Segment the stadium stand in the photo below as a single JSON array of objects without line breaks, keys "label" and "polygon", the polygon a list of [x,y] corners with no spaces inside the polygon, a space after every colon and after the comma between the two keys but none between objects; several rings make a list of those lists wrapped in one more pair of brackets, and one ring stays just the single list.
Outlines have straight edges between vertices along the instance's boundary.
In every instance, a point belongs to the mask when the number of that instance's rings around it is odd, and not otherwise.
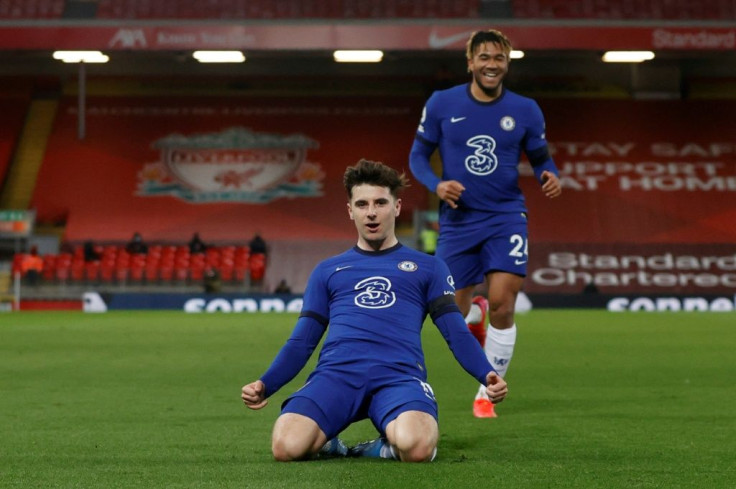
[{"label": "stadium stand", "polygon": [[52,130],[53,123],[56,113],[57,102],[53,100],[35,100],[30,103],[13,157],[13,163],[9,169],[2,198],[0,202],[0,207],[20,209],[28,208],[36,180],[42,163],[47,140]]},{"label": "stadium stand", "polygon": [[[0,110],[4,116],[0,118],[0,186],[2,186],[8,176],[11,160],[17,144],[19,136],[23,129],[24,120],[28,111],[30,100],[30,93],[26,90],[22,90],[17,94],[13,94],[8,86],[0,97]],[[10,203],[0,199],[0,207],[9,207]]]},{"label": "stadium stand", "polygon": [[535,19],[607,19],[650,20],[681,20],[704,19],[719,20],[736,18],[736,3],[732,0],[704,0],[697,2],[685,0],[672,0],[665,2],[654,2],[643,0],[591,0],[575,2],[563,0],[518,0],[513,2],[513,15],[518,18]]},{"label": "stadium stand", "polygon": [[266,0],[243,2],[235,0],[100,0],[97,11],[97,18],[102,19],[275,19],[326,18],[330,19],[421,18],[475,18],[499,12],[499,4],[505,7],[509,5],[513,17],[524,19],[689,20],[719,20],[736,18],[736,3],[732,0],[706,0],[695,2],[684,0],[670,0],[666,2],[653,2],[642,0],[586,0],[573,2],[565,0],[526,0],[486,2],[479,0],[465,0],[450,2],[439,0],[414,1],[408,0],[386,0],[371,2],[356,0],[332,0],[318,1],[284,0],[277,2]]},{"label": "stadium stand", "polygon": [[[209,267],[219,269],[223,284],[242,287],[273,277],[287,276],[297,292],[304,283],[313,263],[327,253],[340,252],[353,229],[346,225],[339,176],[347,157],[380,155],[388,161],[403,161],[425,97],[417,80],[425,75],[381,75],[359,76],[374,85],[402,84],[401,102],[366,98],[360,84],[336,103],[328,92],[339,84],[350,85],[357,78],[307,78],[308,83],[320,84],[323,97],[279,94],[275,75],[220,81],[230,92],[202,96],[179,87],[155,98],[130,91],[135,84],[151,89],[171,81],[160,76],[95,92],[95,74],[91,70],[87,96],[88,140],[77,139],[76,92],[67,86],[59,97],[41,97],[41,104],[50,106],[42,113],[51,133],[36,130],[44,124],[31,124],[39,137],[33,140],[25,134],[23,122],[40,103],[27,93],[8,102],[0,98],[0,179],[6,208],[36,208],[43,223],[61,226],[66,240],[76,243],[89,236],[100,241],[100,259],[85,263],[76,244],[66,250],[45,254],[41,283],[65,286],[100,285],[116,289],[136,287],[198,287]],[[678,125],[666,130],[651,122],[637,132],[626,130],[635,124],[605,124],[590,120],[573,127],[585,114],[605,113],[620,121],[635,113],[641,121],[658,121],[663,108],[650,108],[624,89],[615,92],[579,74],[534,71],[530,55],[519,65],[513,89],[531,94],[542,85],[553,96],[582,97],[568,88],[590,84],[594,97],[620,98],[609,107],[598,103],[566,100],[558,103],[540,98],[548,115],[552,141],[578,141],[583,133],[591,141],[612,140],[635,143],[635,149],[618,165],[623,168],[654,159],[642,149],[661,141],[685,141],[704,149],[707,155],[677,154],[660,158],[652,164],[667,165],[671,160],[695,165],[714,160],[725,169],[694,176],[673,175],[672,181],[641,178],[633,170],[621,177],[633,187],[625,192],[615,189],[570,192],[560,207],[588,214],[582,221],[601,223],[600,216],[611,211],[607,224],[595,233],[601,252],[609,253],[605,237],[614,230],[618,239],[635,239],[614,228],[619,215],[636,214],[651,232],[650,242],[706,241],[733,242],[728,211],[704,221],[683,212],[682,217],[662,219],[664,205],[649,210],[651,195],[675,201],[679,184],[709,189],[710,208],[724,207],[726,192],[714,193],[730,176],[734,158],[707,150],[725,143],[708,135],[675,134]],[[736,20],[736,0],[669,1],[615,0],[506,0],[382,0],[371,2],[356,0],[93,0],[94,19],[100,24],[131,20],[287,20],[286,26],[299,19],[361,20],[380,19],[451,19],[478,19],[489,13],[489,3],[507,6],[510,18],[550,22],[595,25],[604,20]],[[247,201],[183,202],[190,188],[179,181],[175,197],[163,157],[152,147],[161,134],[195,135],[238,126],[245,121],[256,130],[287,134],[305,131],[322,146],[309,152],[303,172],[297,175],[318,190],[308,198],[274,199],[263,212]],[[201,257],[188,253],[181,230],[200,230],[217,243],[234,243],[259,228],[274,242],[269,261],[238,244],[214,245]],[[73,0],[0,0],[0,20],[63,18]],[[671,66],[643,65],[635,77],[626,72],[626,83],[605,75],[606,82],[619,88],[640,80],[678,79],[672,90],[655,92],[659,98],[680,98],[680,73]],[[21,141],[39,153],[27,155],[24,171],[31,160],[44,165],[25,192],[10,192],[8,184]],[[721,111],[704,109],[690,115],[684,104],[661,103],[676,109],[666,120],[697,120],[696,128],[715,120],[713,134],[730,125]],[[132,257],[113,240],[122,240],[141,221],[154,241],[146,255]],[[617,155],[594,155],[584,162],[570,152],[559,159],[581,173],[582,183],[612,177],[593,173],[592,167]],[[539,251],[550,249],[559,235],[571,240],[574,233],[537,219],[533,224]],[[427,207],[426,195],[416,184],[406,197],[404,217],[411,218],[411,206]],[[342,114],[341,123],[333,127],[319,115],[331,111]],[[271,98],[261,96],[252,88],[269,84]],[[234,179],[226,190],[235,193],[242,182]],[[696,91],[691,77],[686,88],[691,99]],[[393,67],[390,61],[380,66],[387,74]],[[702,49],[696,56],[706,58],[712,53]],[[203,81],[195,78],[186,80],[193,87]],[[580,241],[589,244],[591,236],[581,234]],[[559,93],[549,88],[563,81]],[[368,116],[350,118],[363,109]],[[689,224],[678,230],[676,219]],[[373,109],[386,111],[373,118]],[[530,201],[532,208],[540,208],[541,203]],[[719,138],[732,142],[730,133]]]},{"label": "stadium stand", "polygon": [[450,2],[443,0],[428,0],[419,2],[408,0],[386,0],[370,2],[359,0],[282,0],[277,2],[270,0],[253,0],[246,2],[234,0],[100,0],[97,12],[97,18],[102,19],[284,19],[310,18],[352,19],[389,18],[472,18],[478,16],[480,0],[458,0]]},{"label": "stadium stand", "polygon": [[6,20],[25,19],[57,19],[62,17],[65,4],[65,0],[0,0],[0,19]]}]

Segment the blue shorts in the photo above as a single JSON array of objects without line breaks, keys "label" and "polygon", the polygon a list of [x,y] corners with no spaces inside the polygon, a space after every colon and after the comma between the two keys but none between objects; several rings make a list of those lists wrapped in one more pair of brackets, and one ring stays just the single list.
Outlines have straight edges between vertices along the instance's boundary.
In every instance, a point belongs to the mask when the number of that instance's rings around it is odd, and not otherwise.
[{"label": "blue shorts", "polygon": [[494,214],[487,218],[471,223],[454,224],[450,223],[441,225],[436,254],[440,258],[446,262],[455,282],[456,290],[482,283],[486,274],[493,271],[502,271],[525,277],[527,272],[528,250],[528,229],[526,213],[508,213],[506,214]]},{"label": "blue shorts", "polygon": [[438,409],[431,386],[421,379],[385,366],[375,366],[366,370],[362,369],[358,372],[349,372],[326,369],[313,372],[303,387],[286,399],[282,405],[282,413],[297,413],[313,419],[330,440],[337,435],[352,423],[369,418],[381,435],[385,436],[386,425],[405,411],[423,411],[438,419]]}]

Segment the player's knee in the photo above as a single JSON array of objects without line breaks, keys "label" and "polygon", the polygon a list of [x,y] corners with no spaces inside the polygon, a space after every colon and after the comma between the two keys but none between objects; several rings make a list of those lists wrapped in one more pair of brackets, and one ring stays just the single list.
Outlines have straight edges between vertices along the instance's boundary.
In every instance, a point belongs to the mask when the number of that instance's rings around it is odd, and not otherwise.
[{"label": "player's knee", "polygon": [[433,460],[436,450],[436,444],[426,441],[421,441],[406,449],[398,448],[400,459],[404,462],[427,462]]},{"label": "player's knee", "polygon": [[290,461],[301,460],[309,456],[309,445],[298,439],[285,437],[279,437],[272,440],[272,452],[273,456],[276,461],[286,462]]},{"label": "player's knee", "polygon": [[503,300],[496,300],[489,302],[489,318],[490,322],[493,326],[498,328],[509,327],[513,324],[514,309],[514,305],[513,301]]},{"label": "player's knee", "polygon": [[395,445],[396,450],[398,450],[400,459],[406,462],[424,462],[432,460],[436,450],[437,438],[430,433],[415,430],[405,430],[398,433]]},{"label": "player's knee", "polygon": [[431,448],[433,449],[428,451],[415,449],[410,452],[406,453],[402,452],[400,455],[403,462],[412,462],[414,463],[429,462],[433,460],[435,452],[435,448]]}]

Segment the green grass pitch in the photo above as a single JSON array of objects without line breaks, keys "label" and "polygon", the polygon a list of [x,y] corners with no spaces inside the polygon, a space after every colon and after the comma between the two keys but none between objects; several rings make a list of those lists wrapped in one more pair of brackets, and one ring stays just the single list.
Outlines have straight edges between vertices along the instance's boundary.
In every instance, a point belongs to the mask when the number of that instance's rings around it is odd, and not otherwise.
[{"label": "green grass pitch", "polygon": [[[273,462],[270,453],[270,431],[282,400],[302,383],[314,360],[260,412],[246,410],[239,399],[240,387],[261,375],[289,334],[296,318],[294,314],[186,314],[178,312],[44,313],[11,313],[0,315],[0,487],[5,488],[395,488],[736,488],[736,316],[732,313],[610,313],[603,311],[539,311],[518,317],[519,339],[509,374],[510,397],[497,408],[499,419],[477,420],[470,415],[476,384],[455,362],[435,327],[428,323],[423,334],[430,380],[440,404],[440,439],[438,457],[434,463],[413,465],[381,460],[329,460],[287,464]],[[375,437],[375,429],[365,420],[349,428],[342,436],[349,445]]]}]

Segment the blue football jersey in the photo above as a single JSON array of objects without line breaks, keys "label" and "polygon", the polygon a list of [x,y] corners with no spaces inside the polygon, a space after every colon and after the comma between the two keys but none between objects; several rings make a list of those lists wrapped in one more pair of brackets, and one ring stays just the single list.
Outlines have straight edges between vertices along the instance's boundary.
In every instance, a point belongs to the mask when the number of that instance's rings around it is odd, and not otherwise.
[{"label": "blue football jersey", "polygon": [[[442,162],[442,180],[457,180],[466,187],[458,203],[461,211],[475,211],[505,213],[526,212],[525,200],[518,184],[519,175],[518,166],[523,150],[534,164],[538,178],[543,168],[558,173],[547,151],[544,117],[540,108],[534,100],[504,89],[500,97],[489,103],[477,101],[470,93],[470,83],[433,93],[426,103],[416,135],[415,145],[419,143],[432,148],[438,146]],[[414,156],[411,162],[413,174],[433,192],[440,179],[427,173],[428,161],[419,161]]]},{"label": "blue football jersey", "polygon": [[452,278],[446,265],[440,259],[398,244],[390,249],[377,252],[367,252],[356,247],[322,262],[312,272],[305,291],[302,314],[319,318],[329,325],[316,370],[346,367],[352,370],[384,365],[427,379],[421,343],[421,328],[428,313],[434,304],[454,304],[454,288]]}]

